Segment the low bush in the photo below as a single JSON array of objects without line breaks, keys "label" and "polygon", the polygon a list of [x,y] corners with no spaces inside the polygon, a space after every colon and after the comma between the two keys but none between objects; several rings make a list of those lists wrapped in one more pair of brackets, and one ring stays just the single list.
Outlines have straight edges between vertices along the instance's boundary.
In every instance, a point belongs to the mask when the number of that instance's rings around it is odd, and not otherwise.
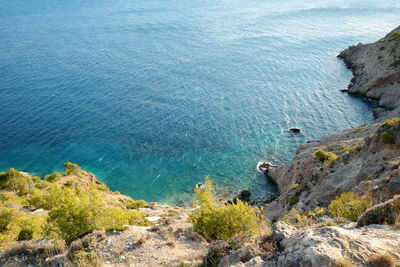
[{"label": "low bush", "polygon": [[40,180],[39,178],[26,175],[24,175],[21,173],[12,168],[7,172],[4,172],[0,173],[0,190],[4,190],[13,191],[20,195],[26,194],[29,190],[30,189],[34,187],[35,180]]},{"label": "low bush", "polygon": [[101,266],[103,262],[102,261],[100,257],[94,252],[79,251],[72,255],[72,260],[71,258],[72,263],[76,265],[78,267],[97,267]]},{"label": "low bush", "polygon": [[151,223],[145,219],[140,211],[130,211],[117,207],[108,207],[103,197],[97,192],[93,190],[86,191],[76,190],[67,187],[63,188],[58,187],[54,187],[47,201],[51,201],[53,206],[49,213],[48,223],[53,226],[49,228],[50,232],[57,232],[65,241],[70,242],[94,230],[124,230],[126,225],[134,224],[137,225],[148,225]]},{"label": "low bush", "polygon": [[389,132],[383,132],[380,134],[381,142],[384,144],[393,144],[395,143],[395,139],[393,134]]},{"label": "low bush", "polygon": [[316,207],[314,210],[310,211],[306,214],[302,214],[298,211],[295,209],[291,209],[290,212],[283,217],[282,220],[283,221],[289,224],[301,226],[304,226],[302,227],[313,225],[318,219],[324,215],[325,215],[325,210],[321,207]]},{"label": "low bush", "polygon": [[124,206],[129,209],[138,209],[144,207],[149,204],[146,201],[142,200],[135,200],[129,199],[123,202]]},{"label": "low bush", "polygon": [[300,185],[296,183],[297,184],[293,184],[291,187],[292,190],[297,189]]},{"label": "low bush", "polygon": [[47,175],[44,177],[44,180],[50,182],[54,182],[60,179],[63,175],[59,172],[54,172],[54,173]]},{"label": "low bush", "polygon": [[64,165],[64,170],[65,174],[70,175],[72,174],[79,175],[82,171],[80,166],[76,164],[69,162],[65,162]]},{"label": "low bush", "polygon": [[42,216],[32,215],[28,215],[22,212],[2,207],[0,210],[0,247],[5,247],[13,243],[18,240],[24,240],[37,239],[42,237],[43,231],[43,227],[42,227],[45,223],[45,218]]},{"label": "low bush", "polygon": [[212,191],[212,181],[206,178],[205,187],[203,188],[196,188],[195,191],[200,204],[195,211],[189,216],[194,226],[194,230],[210,240],[210,239],[229,240],[233,238],[240,237],[246,238],[252,235],[256,235],[260,233],[260,229],[259,229],[261,221],[256,209],[239,200],[235,203],[218,205],[215,203]]},{"label": "low bush", "polygon": [[341,217],[349,219],[351,221],[356,222],[363,212],[371,206],[370,203],[357,196],[351,192],[344,192],[329,204],[328,209],[330,213],[333,217]]},{"label": "low bush", "polygon": [[321,149],[319,149],[313,153],[312,156],[319,159],[319,160],[324,162],[330,165],[331,165],[335,162],[338,157],[337,155],[331,152],[327,152]]},{"label": "low bush", "polygon": [[298,201],[298,197],[295,193],[294,195],[289,196],[289,202],[291,206],[292,204],[292,206],[296,204]]},{"label": "low bush", "polygon": [[360,217],[357,222],[357,226],[361,227],[362,226],[373,224],[383,224],[396,225],[400,225],[400,195],[396,195],[391,199],[387,201],[380,204],[374,206],[365,211]]},{"label": "low bush", "polygon": [[400,123],[400,117],[398,118],[394,118],[385,120],[385,122],[381,125],[383,126],[387,126],[391,128],[395,126],[399,123]]},{"label": "low bush", "polygon": [[352,145],[350,146],[348,145],[343,144],[339,147],[344,150],[344,153],[342,154],[346,155],[350,154],[356,150],[359,146],[358,144]]},{"label": "low bush", "polygon": [[[82,187],[77,179],[69,185],[62,185],[56,181],[62,176],[59,172],[47,175],[44,180],[11,169],[7,172],[0,173],[0,210],[0,251],[18,240],[25,240],[42,238],[64,240],[69,243],[82,236],[95,230],[124,230],[127,225],[147,225],[151,224],[140,211],[133,209],[127,209],[121,202],[107,196],[106,186],[100,188],[96,180],[88,186]],[[86,174],[76,164],[66,163],[66,173],[73,173]],[[133,200],[127,205],[131,208],[137,208],[143,206],[146,202]],[[29,212],[38,209],[44,209],[36,214]]]}]

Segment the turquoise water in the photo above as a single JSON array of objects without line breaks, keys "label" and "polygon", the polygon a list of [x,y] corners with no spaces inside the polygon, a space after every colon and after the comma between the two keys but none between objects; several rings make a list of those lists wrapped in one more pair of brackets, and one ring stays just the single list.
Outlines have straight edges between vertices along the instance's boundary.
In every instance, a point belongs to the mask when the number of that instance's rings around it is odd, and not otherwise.
[{"label": "turquoise water", "polygon": [[[319,1],[195,0],[63,0],[1,0],[0,8],[0,170],[11,167],[41,175],[62,169],[62,162],[72,161],[93,172],[112,189],[136,198],[169,203],[190,198],[193,185],[210,176],[228,192],[249,187],[261,195],[273,189],[255,169],[258,160],[266,160],[282,163],[293,157],[298,144],[344,129],[372,121],[371,110],[373,104],[339,92],[350,80],[351,74],[336,57],[341,50],[354,43],[374,41],[399,24],[400,4],[398,0],[372,1],[346,0]],[[286,130],[292,126],[301,126],[302,134],[292,134]]]}]

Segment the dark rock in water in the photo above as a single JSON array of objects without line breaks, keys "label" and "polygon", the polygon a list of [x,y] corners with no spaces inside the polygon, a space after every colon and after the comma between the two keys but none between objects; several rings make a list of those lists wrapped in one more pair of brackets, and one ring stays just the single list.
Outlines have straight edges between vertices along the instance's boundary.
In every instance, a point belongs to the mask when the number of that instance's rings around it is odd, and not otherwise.
[{"label": "dark rock in water", "polygon": [[341,89],[340,91],[344,93],[346,93],[350,91],[347,89]]},{"label": "dark rock in water", "polygon": [[273,163],[266,162],[262,162],[262,163],[258,165],[258,167],[259,171],[264,172],[262,173],[267,174],[270,169],[275,168],[278,166],[271,164]]},{"label": "dark rock in water", "polygon": [[242,190],[239,194],[237,198],[243,201],[244,202],[249,202],[250,200],[251,193],[250,190]]},{"label": "dark rock in water", "polygon": [[289,129],[291,131],[297,133],[298,133],[302,130],[298,127],[293,127]]},{"label": "dark rock in water", "polygon": [[179,200],[177,204],[177,206],[181,207],[185,207],[185,201],[183,200]]},{"label": "dark rock in water", "polygon": [[251,197],[250,199],[251,194],[250,190],[245,189],[245,190],[240,191],[237,196],[232,198],[227,201],[226,200],[226,204],[236,204],[238,200],[241,200],[243,202],[250,203],[251,199]]}]

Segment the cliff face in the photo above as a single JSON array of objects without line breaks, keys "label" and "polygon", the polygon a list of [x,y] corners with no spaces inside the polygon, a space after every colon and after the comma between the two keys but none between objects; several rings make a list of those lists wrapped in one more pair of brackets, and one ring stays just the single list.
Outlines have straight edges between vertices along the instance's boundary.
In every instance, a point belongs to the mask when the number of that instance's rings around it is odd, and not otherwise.
[{"label": "cliff face", "polygon": [[377,100],[379,106],[374,112],[374,116],[379,120],[400,115],[400,26],[392,31],[383,38],[374,43],[364,45],[360,44],[350,47],[339,54],[338,57],[342,58],[346,64],[353,72],[354,76],[349,87],[349,92],[360,95],[367,98]]},{"label": "cliff face", "polygon": [[[289,164],[277,168],[270,171],[269,175],[276,183],[281,193],[281,197],[268,205],[266,213],[271,220],[276,220],[293,208],[299,211],[307,211],[319,205],[326,206],[338,195],[345,191],[352,191],[359,195],[369,199],[375,203],[379,203],[388,199],[400,192],[400,122],[393,127],[380,124],[374,124],[344,131],[324,138],[317,142],[313,142],[299,146],[297,154]],[[313,153],[317,151],[335,154],[338,158],[330,163],[319,158]],[[391,135],[390,144],[381,136]]]}]

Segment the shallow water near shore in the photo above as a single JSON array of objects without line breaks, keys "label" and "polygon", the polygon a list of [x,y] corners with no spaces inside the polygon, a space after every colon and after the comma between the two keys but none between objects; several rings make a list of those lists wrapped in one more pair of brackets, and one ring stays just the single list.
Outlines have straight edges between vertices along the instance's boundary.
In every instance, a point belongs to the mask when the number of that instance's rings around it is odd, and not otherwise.
[{"label": "shallow water near shore", "polygon": [[[303,1],[237,1],[129,0],[125,1],[85,0],[52,1],[46,0],[2,0],[0,6],[0,171],[11,167],[40,175],[61,170],[63,161],[71,161],[94,173],[112,189],[139,199],[173,204],[182,199],[190,200],[194,185],[209,176],[216,182],[223,194],[250,187],[259,197],[274,189],[255,168],[257,162],[264,160],[280,163],[287,161],[293,156],[299,143],[372,121],[372,103],[340,92],[353,76],[335,56],[349,45],[375,41],[397,26],[400,3],[396,1]],[[298,125],[302,130],[301,134],[290,133],[287,128]]]}]

